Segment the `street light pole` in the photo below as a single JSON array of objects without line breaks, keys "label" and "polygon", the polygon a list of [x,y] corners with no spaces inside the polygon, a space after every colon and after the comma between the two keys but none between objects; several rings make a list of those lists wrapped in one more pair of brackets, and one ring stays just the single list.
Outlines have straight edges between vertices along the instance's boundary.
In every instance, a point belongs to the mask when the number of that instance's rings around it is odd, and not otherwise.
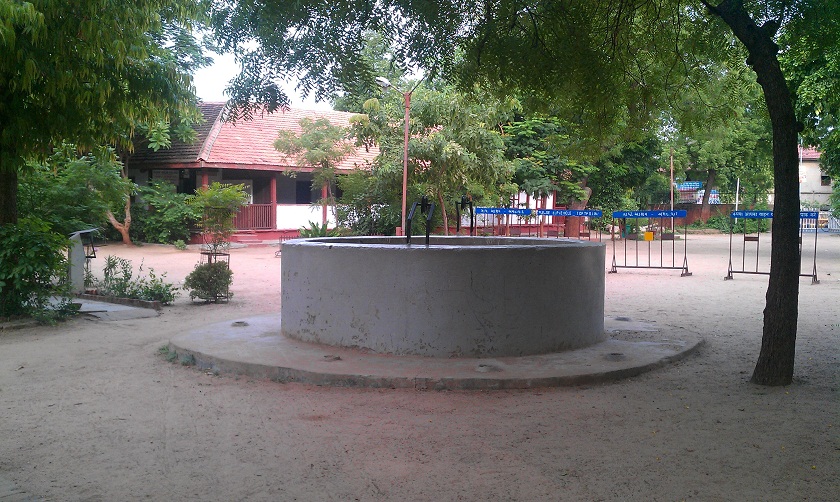
[{"label": "street light pole", "polygon": [[422,81],[422,79],[410,90],[406,92],[399,91],[393,85],[387,78],[379,76],[375,78],[376,83],[385,89],[392,88],[403,94],[405,111],[404,116],[404,145],[403,168],[402,200],[401,209],[401,230],[403,235],[406,235],[406,227],[407,190],[408,168],[408,151],[410,128],[410,105],[412,93]]},{"label": "street light pole", "polygon": [[409,124],[410,104],[412,91],[403,93],[405,110],[404,119],[404,148],[403,169],[402,192],[401,221],[401,230],[403,235],[406,235],[406,231],[405,227],[406,223],[407,191],[408,165]]}]

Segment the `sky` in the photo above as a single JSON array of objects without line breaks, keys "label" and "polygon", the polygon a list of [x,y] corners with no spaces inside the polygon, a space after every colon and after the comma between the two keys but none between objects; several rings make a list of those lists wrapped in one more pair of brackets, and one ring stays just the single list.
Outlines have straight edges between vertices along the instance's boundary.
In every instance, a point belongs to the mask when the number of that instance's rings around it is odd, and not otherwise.
[{"label": "sky", "polygon": [[[207,102],[223,102],[227,100],[223,92],[229,81],[236,76],[240,68],[232,54],[219,55],[213,53],[214,65],[198,70],[194,77],[194,84],[196,88],[198,97]],[[292,108],[316,110],[332,110],[328,102],[316,102],[313,95],[304,100],[294,88],[294,83],[288,83],[283,86],[290,99]]]}]

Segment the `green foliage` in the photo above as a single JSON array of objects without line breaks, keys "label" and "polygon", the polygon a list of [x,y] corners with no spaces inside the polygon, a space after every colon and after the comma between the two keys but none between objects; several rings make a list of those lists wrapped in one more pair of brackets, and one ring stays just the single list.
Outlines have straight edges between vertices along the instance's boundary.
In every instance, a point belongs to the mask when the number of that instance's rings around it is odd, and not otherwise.
[{"label": "green foliage", "polygon": [[163,357],[166,361],[171,363],[175,361],[178,357],[176,351],[171,349],[170,345],[164,345],[158,348],[158,354]]},{"label": "green foliage", "polygon": [[275,149],[286,155],[296,157],[296,162],[299,167],[307,167],[314,168],[312,172],[312,188],[327,187],[327,197],[318,201],[318,204],[335,206],[334,188],[336,184],[336,170],[342,160],[355,150],[354,145],[347,139],[347,128],[333,125],[325,117],[314,120],[310,118],[302,118],[299,124],[303,132],[299,136],[291,130],[282,130],[278,132],[278,137],[274,144]]},{"label": "green foliage", "polygon": [[78,154],[75,145],[65,143],[53,150],[53,154],[43,162],[30,162],[20,177],[18,199],[18,213],[25,216],[36,217],[49,223],[55,232],[64,235],[84,229],[107,226],[107,212],[112,205],[119,204],[132,189],[133,184],[121,176],[121,166],[117,160],[113,149],[101,147],[88,154]]},{"label": "green foliage", "polygon": [[196,362],[194,355],[190,354],[184,354],[179,357],[179,361],[181,365],[186,366],[193,366],[197,363]]},{"label": "green foliage", "polygon": [[832,194],[830,195],[829,202],[831,207],[832,215],[836,218],[840,218],[840,181],[834,181],[832,189]]},{"label": "green foliage", "polygon": [[223,299],[228,299],[234,295],[229,291],[233,280],[233,273],[226,261],[218,261],[214,262],[204,263],[197,264],[193,271],[185,278],[184,285],[184,289],[188,289],[191,300],[198,298],[208,302],[217,302]]},{"label": "green foliage", "polygon": [[[165,305],[171,304],[178,296],[178,288],[172,284],[165,282],[166,272],[158,276],[151,267],[147,277],[139,276],[135,277],[131,261],[120,257],[106,256],[103,271],[103,277],[102,281],[94,280],[93,284],[100,294],[107,296],[152,301],[159,301]],[[142,273],[144,265],[141,264],[138,272]]]},{"label": "green foliage", "polygon": [[592,190],[592,195],[589,201],[590,206],[600,208],[607,214],[613,211],[638,209],[641,204],[660,202],[658,199],[666,193],[670,199],[669,180],[656,171],[659,164],[658,156],[660,147],[659,140],[651,136],[642,140],[622,142],[602,154],[595,164],[597,169],[587,176],[587,184]]},{"label": "green foliage", "polygon": [[558,200],[567,204],[585,199],[587,195],[583,188],[587,176],[596,168],[589,162],[577,160],[587,158],[586,147],[579,144],[579,134],[573,134],[575,128],[555,117],[545,118],[537,117],[510,123],[504,126],[505,136],[506,155],[515,161],[516,171],[513,179],[519,186],[521,190],[535,197],[547,196],[556,191]]},{"label": "green foliage", "polygon": [[69,244],[68,238],[52,231],[49,224],[36,218],[21,218],[17,225],[0,225],[0,274],[0,290],[4,291],[0,298],[0,317],[17,316],[32,316],[44,320],[48,320],[66,308],[68,300],[61,300],[58,305],[52,305],[49,299],[53,296],[64,298],[68,296],[67,274],[68,266],[66,254]]},{"label": "green foliage", "polygon": [[214,182],[208,187],[199,189],[193,196],[187,197],[188,204],[202,214],[201,225],[205,243],[212,253],[221,252],[229,246],[229,240],[232,233],[236,230],[233,219],[239,208],[247,203],[248,196],[244,189],[243,185],[233,185]]},{"label": "green foliage", "polygon": [[325,237],[334,237],[340,235],[337,229],[329,230],[326,223],[322,224],[310,221],[309,223],[309,227],[301,227],[299,231],[300,237],[304,238]]},{"label": "green foliage", "polygon": [[390,45],[381,32],[367,31],[362,34],[364,41],[359,57],[360,66],[370,68],[366,74],[367,78],[341,82],[341,91],[332,94],[333,109],[338,110],[359,113],[365,113],[365,102],[372,96],[378,95],[381,91],[380,86],[372,79],[376,77],[383,77],[392,82],[400,81],[406,74],[406,70],[395,65],[392,57]]},{"label": "green foliage", "polygon": [[185,194],[178,194],[175,186],[168,182],[155,181],[148,186],[138,188],[138,192],[142,199],[148,206],[148,212],[133,215],[133,219],[142,219],[143,234],[146,242],[169,244],[178,240],[185,241],[190,239],[190,231],[200,219],[201,215],[195,206],[187,203],[189,197]]},{"label": "green foliage", "polygon": [[[690,180],[706,182],[712,178],[715,187],[726,193],[735,193],[739,178],[743,199],[751,204],[763,204],[772,185],[773,172],[771,127],[759,88],[753,76],[743,71],[734,71],[726,65],[709,65],[718,74],[718,78],[709,80],[697,90],[697,95],[710,102],[715,100],[720,94],[734,93],[740,96],[740,102],[727,105],[727,116],[720,116],[720,111],[712,107],[700,107],[688,116],[682,115],[675,118],[680,131],[671,137],[669,146],[673,146],[675,176],[677,180]],[[663,151],[662,160],[668,160],[668,155]]]},{"label": "green foliage", "polygon": [[[450,202],[468,193],[476,202],[487,200],[495,202],[511,194],[503,193],[509,188],[514,166],[504,156],[504,144],[497,125],[509,117],[517,102],[513,99],[506,101],[491,100],[477,90],[471,94],[458,92],[454,87],[436,83],[416,87],[411,98],[410,129],[410,140],[408,145],[409,169],[408,205],[425,195],[435,202],[437,215],[446,223],[454,208]],[[352,128],[358,144],[366,146],[377,144],[381,150],[371,173],[379,180],[369,180],[369,187],[380,193],[380,202],[401,201],[401,195],[404,149],[404,99],[400,93],[390,92],[385,95],[382,103],[372,100],[365,104],[366,115],[354,120]],[[385,187],[396,191],[396,196],[383,196]],[[365,213],[360,211],[361,221],[364,221]],[[385,214],[378,207],[377,213]]]},{"label": "green foliage", "polygon": [[724,215],[716,215],[709,218],[709,220],[704,224],[699,220],[695,221],[691,226],[694,228],[710,228],[719,230],[724,233],[731,232],[745,234],[751,234],[769,231],[772,220],[768,219],[757,219],[741,218],[736,221],[728,216]]},{"label": "green foliage", "polygon": [[376,165],[370,170],[357,170],[339,178],[338,183],[343,193],[336,207],[336,220],[339,225],[350,229],[355,233],[361,235],[391,235],[400,224],[401,214],[401,168],[387,170]]},{"label": "green foliage", "polygon": [[182,240],[178,239],[173,243],[176,249],[181,250],[183,250],[182,251],[187,249],[187,244]]},{"label": "green foliage", "polygon": [[[4,0],[0,4],[0,86],[3,96],[0,112],[0,193],[12,193],[17,189],[13,174],[22,167],[22,160],[50,151],[52,145],[68,139],[86,148],[116,143],[131,148],[131,133],[139,123],[155,123],[180,114],[197,114],[185,51],[187,47],[195,47],[194,29],[203,17],[207,4],[198,0],[138,0],[130,2],[20,2]],[[0,223],[14,222],[16,216],[0,206]]]},{"label": "green foliage", "polygon": [[788,78],[789,85],[794,92],[797,116],[804,123],[805,129],[802,134],[806,144],[818,146],[821,151],[820,163],[824,171],[836,179],[840,178],[840,43],[840,3],[822,0],[796,2],[797,15],[791,18],[778,40],[781,48],[779,59]]}]

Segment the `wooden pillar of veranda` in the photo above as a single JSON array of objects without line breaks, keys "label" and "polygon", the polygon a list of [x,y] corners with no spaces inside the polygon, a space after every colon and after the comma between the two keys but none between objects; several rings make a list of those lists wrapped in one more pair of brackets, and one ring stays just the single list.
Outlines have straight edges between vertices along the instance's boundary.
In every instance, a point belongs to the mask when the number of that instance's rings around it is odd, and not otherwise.
[{"label": "wooden pillar of veranda", "polygon": [[270,190],[271,218],[271,225],[273,229],[277,229],[277,178],[278,174],[273,172],[270,178]]}]

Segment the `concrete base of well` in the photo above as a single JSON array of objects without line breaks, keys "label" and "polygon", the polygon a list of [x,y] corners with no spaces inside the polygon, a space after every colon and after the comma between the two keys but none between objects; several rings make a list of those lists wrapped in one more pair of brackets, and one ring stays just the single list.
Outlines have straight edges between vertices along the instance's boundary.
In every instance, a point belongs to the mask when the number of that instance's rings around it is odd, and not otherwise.
[{"label": "concrete base of well", "polygon": [[431,236],[429,246],[420,237],[407,246],[403,238],[378,236],[294,239],[283,243],[281,278],[281,333],[290,338],[332,346],[367,349],[381,354],[476,358],[536,355],[582,348],[604,341],[605,243],[572,239],[447,236]]},{"label": "concrete base of well", "polygon": [[194,362],[199,368],[223,374],[234,374],[285,382],[351,387],[439,389],[502,389],[568,386],[612,381],[635,376],[681,359],[698,348],[704,342],[700,336],[685,329],[640,322],[623,317],[606,317],[605,326],[609,339],[586,348],[542,355],[490,358],[439,358],[375,354],[366,351],[308,343],[288,338],[279,333],[279,315],[268,315],[229,321],[206,326],[173,338],[169,344],[181,360]]}]

